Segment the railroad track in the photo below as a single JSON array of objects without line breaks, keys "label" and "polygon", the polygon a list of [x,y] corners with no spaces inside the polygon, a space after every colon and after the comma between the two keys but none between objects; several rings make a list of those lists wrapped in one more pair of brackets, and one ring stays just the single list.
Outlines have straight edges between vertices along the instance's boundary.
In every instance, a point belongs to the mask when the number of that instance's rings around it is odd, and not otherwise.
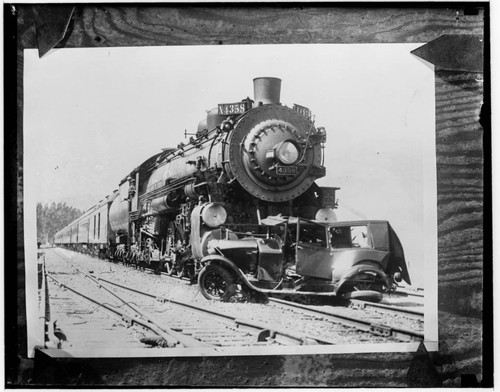
[{"label": "railroad track", "polygon": [[[128,326],[137,325],[160,336],[168,347],[173,347],[180,343],[189,347],[190,343],[186,341],[181,341],[168,329],[158,327],[155,323],[148,319],[140,309],[129,304],[117,296],[114,296],[121,301],[121,305],[112,305],[105,302],[101,299],[95,298],[83,292],[82,289],[62,282],[49,273],[48,277],[58,285],[91,302],[108,311],[109,312],[119,316]],[[133,312],[120,310],[120,306],[126,306]]]},{"label": "railroad track", "polygon": [[362,309],[369,309],[378,312],[416,320],[424,320],[424,313],[415,309],[389,305],[378,303],[369,302],[360,300],[349,300],[348,305],[353,308]]},{"label": "railroad track", "polygon": [[[385,324],[380,323],[378,317],[374,319],[364,311],[362,315],[354,316],[352,312],[346,312],[344,308],[340,307],[325,309],[318,309],[318,307],[306,305],[274,298],[270,298],[269,303],[273,305],[302,315],[304,314],[322,321],[326,321],[333,324],[338,324],[356,329],[360,331],[378,336],[394,339],[396,341],[421,341],[425,338],[423,332],[398,326]],[[389,310],[390,307],[383,307],[384,311]],[[394,310],[390,312],[394,314]],[[382,308],[375,308],[378,310]],[[419,325],[418,329],[421,329]]]},{"label": "railroad track", "polygon": [[[122,284],[94,275],[95,284],[118,290],[124,302],[140,304],[141,309],[146,309],[148,315],[147,320],[155,319],[159,328],[165,325],[174,332],[184,334],[206,344],[216,346],[282,345],[333,344],[368,342],[405,342],[423,339],[423,321],[416,312],[408,311],[404,318],[397,308],[355,300],[350,301],[351,308],[324,306],[307,306],[270,298],[267,305],[249,303],[245,304],[233,304],[214,302],[198,305],[156,295],[129,287],[130,283]],[[143,343],[159,346],[171,346],[171,342],[156,331],[152,330],[152,335],[143,339]],[[244,317],[231,315],[231,305],[245,306]],[[136,320],[125,315],[122,318],[132,325],[136,324]],[[230,309],[229,313],[225,311],[208,310],[207,307]],[[166,314],[175,315],[182,314],[182,319],[177,316],[165,317]],[[391,314],[391,323],[386,323],[388,314]],[[198,344],[192,341],[187,344]],[[61,256],[69,262],[68,258]],[[183,346],[180,342],[175,344]],[[163,332],[168,334],[169,330]]]},{"label": "railroad track", "polygon": [[[153,335],[141,337],[141,342],[152,346],[167,347],[182,347],[239,346],[285,345],[333,344],[333,342],[317,336],[310,336],[270,326],[250,320],[241,319],[203,307],[154,295],[87,274],[69,261],[65,260],[81,275],[93,283],[92,287],[86,287],[73,275],[71,283],[64,282],[48,273],[49,278],[58,285],[118,316],[126,322],[127,326],[139,326]],[[96,297],[95,288],[106,292],[106,298]]]},{"label": "railroad track", "polygon": [[[99,281],[122,290],[130,292],[152,299],[161,303],[171,305],[173,309],[181,310],[183,315],[183,320],[173,328],[180,331],[193,331],[197,336],[216,335],[221,325],[214,325],[215,329],[209,327],[197,318],[196,324],[192,325],[184,320],[186,312],[192,312],[199,315],[206,316],[221,323],[223,328],[232,330],[245,331],[246,335],[251,337],[251,341],[238,345],[253,345],[253,338],[257,338],[257,342],[268,344],[269,342],[288,345],[289,344],[297,345],[312,344],[334,344],[332,342],[317,336],[309,336],[285,330],[253,321],[240,318],[218,311],[212,310],[199,306],[190,303],[178,301],[131,288],[102,278],[98,278]],[[217,341],[217,345],[228,345],[221,342]],[[205,325],[200,328],[199,323]],[[234,341],[231,337],[229,340]]]},{"label": "railroad track", "polygon": [[424,298],[424,291],[421,289],[409,289],[401,288],[401,287],[394,291],[394,294],[407,297],[415,297]]}]

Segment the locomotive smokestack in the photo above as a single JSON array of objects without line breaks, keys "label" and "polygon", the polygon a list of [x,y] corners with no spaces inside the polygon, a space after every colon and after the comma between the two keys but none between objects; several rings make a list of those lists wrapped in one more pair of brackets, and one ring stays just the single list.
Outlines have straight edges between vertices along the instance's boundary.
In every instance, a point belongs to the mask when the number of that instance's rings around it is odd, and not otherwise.
[{"label": "locomotive smokestack", "polygon": [[280,104],[280,99],[281,79],[272,77],[261,77],[253,79],[254,85],[254,96],[255,106],[262,104]]}]

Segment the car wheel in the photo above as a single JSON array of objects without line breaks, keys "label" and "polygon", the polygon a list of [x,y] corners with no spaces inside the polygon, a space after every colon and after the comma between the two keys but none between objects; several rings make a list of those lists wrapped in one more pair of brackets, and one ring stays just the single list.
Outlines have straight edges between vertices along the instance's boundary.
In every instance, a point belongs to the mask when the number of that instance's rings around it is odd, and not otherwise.
[{"label": "car wheel", "polygon": [[344,294],[343,297],[349,299],[357,299],[372,302],[379,302],[381,301],[383,297],[381,293],[373,290],[361,290],[357,291],[352,291]]},{"label": "car wheel", "polygon": [[198,281],[201,293],[206,298],[212,300],[227,300],[233,295],[232,290],[234,290],[234,280],[230,272],[226,269],[217,265],[209,265],[202,269],[198,277]]}]

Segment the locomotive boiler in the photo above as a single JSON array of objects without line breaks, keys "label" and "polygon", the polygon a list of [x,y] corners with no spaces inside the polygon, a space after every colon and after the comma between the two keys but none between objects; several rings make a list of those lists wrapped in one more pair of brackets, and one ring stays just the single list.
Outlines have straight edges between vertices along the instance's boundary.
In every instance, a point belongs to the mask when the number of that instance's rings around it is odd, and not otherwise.
[{"label": "locomotive boiler", "polygon": [[[295,104],[291,108],[280,103],[281,79],[266,77],[254,79],[254,99],[245,98],[238,102],[222,103],[209,111],[187,143],[181,143],[175,148],[167,148],[148,159],[125,176],[112,196],[99,204],[99,211],[109,224],[105,233],[92,243],[87,238],[78,238],[78,244],[88,242],[88,249],[105,250],[109,258],[139,265],[149,264],[159,271],[201,279],[200,286],[207,298],[224,297],[239,284],[260,291],[279,289],[285,280],[293,290],[295,280],[332,280],[332,259],[326,261],[331,271],[318,277],[317,268],[304,268],[305,259],[297,263],[299,229],[290,225],[272,231],[263,219],[270,217],[300,217],[309,221],[335,222],[335,187],[320,187],[314,182],[325,175],[324,159],[325,129],[316,125],[312,113],[307,107]],[[364,262],[371,267],[363,270],[356,276],[363,276],[363,287],[368,287],[371,281],[378,291],[390,288],[406,269],[401,267],[404,259],[388,264],[388,255],[383,262]],[[90,209],[80,221],[73,222],[55,236],[57,243],[73,242],[68,232],[78,231],[79,225],[87,225],[86,233],[89,237],[97,209]],[[250,269],[240,268],[225,253],[231,254],[235,248],[248,256]],[[334,295],[340,288],[330,284],[330,290]],[[329,270],[321,267],[321,260],[313,260],[320,270]],[[358,286],[350,284],[342,286],[353,290]],[[287,271],[294,270],[291,284]],[[255,285],[249,281],[268,282]],[[102,211],[103,205],[107,206],[106,214]],[[294,265],[301,265],[298,272]],[[402,278],[409,280],[407,273]],[[307,275],[297,275],[301,271]]]}]

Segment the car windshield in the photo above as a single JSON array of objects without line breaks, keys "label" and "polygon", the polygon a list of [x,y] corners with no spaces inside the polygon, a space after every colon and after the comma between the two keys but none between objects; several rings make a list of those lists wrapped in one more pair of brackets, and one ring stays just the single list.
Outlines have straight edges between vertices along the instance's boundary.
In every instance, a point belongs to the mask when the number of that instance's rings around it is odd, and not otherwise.
[{"label": "car windshield", "polygon": [[371,248],[372,246],[371,241],[368,235],[368,230],[367,225],[358,225],[354,226],[348,226],[330,227],[329,229],[331,244],[333,248]]}]

